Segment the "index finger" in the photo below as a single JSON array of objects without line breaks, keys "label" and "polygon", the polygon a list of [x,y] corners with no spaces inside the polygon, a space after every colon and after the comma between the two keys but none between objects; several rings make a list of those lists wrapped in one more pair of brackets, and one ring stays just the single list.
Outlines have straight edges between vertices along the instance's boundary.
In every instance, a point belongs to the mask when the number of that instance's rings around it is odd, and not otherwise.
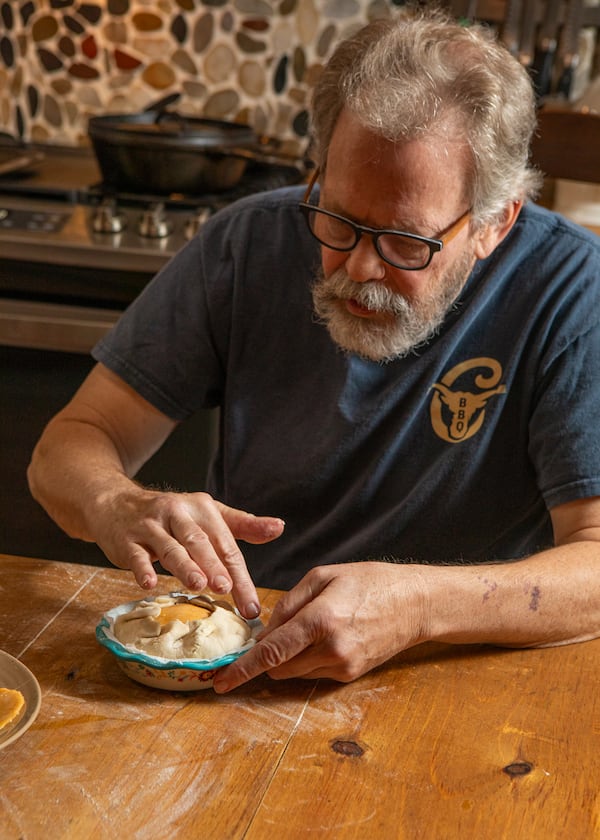
[{"label": "index finger", "polygon": [[191,579],[201,571],[208,581],[208,586],[214,591],[222,594],[232,589],[235,602],[243,616],[247,618],[256,618],[260,612],[259,599],[241,551],[234,537],[217,510],[210,508],[204,512],[205,518],[202,528],[187,511],[171,518],[171,531],[186,552],[177,558]]}]

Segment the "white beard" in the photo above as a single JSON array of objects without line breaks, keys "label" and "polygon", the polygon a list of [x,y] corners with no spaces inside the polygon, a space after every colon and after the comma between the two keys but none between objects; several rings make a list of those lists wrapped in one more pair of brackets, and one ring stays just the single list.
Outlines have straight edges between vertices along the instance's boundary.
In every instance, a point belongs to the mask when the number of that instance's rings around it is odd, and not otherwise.
[{"label": "white beard", "polygon": [[[325,324],[332,338],[342,349],[373,361],[387,362],[407,355],[430,340],[439,330],[446,316],[464,285],[474,264],[472,253],[464,253],[444,276],[435,275],[429,279],[429,289],[413,300],[393,291],[378,281],[356,282],[350,279],[344,268],[340,268],[327,277],[320,271],[313,286],[312,292],[315,311],[320,321]],[[370,310],[383,313],[390,317],[381,320],[356,316],[347,310],[345,303],[351,299]]]}]

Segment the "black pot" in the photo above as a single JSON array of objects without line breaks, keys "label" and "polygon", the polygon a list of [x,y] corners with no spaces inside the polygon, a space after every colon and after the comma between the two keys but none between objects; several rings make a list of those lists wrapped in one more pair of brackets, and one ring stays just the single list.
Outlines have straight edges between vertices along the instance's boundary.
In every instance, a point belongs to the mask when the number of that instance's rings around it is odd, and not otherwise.
[{"label": "black pot", "polygon": [[275,162],[272,157],[261,152],[258,138],[248,125],[201,118],[188,118],[172,111],[150,110],[135,114],[117,114],[92,117],[88,123],[88,132],[105,184],[117,190],[161,194],[179,193],[192,194],[227,190],[235,186],[243,175],[249,161]]}]

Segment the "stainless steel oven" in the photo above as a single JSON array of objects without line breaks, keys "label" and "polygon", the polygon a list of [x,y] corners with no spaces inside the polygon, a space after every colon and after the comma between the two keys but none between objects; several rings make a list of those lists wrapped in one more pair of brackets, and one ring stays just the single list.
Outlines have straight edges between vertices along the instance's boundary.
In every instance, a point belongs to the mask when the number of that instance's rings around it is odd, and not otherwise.
[{"label": "stainless steel oven", "polygon": [[[46,147],[25,152],[0,144],[0,404],[2,408],[0,522],[0,552],[102,564],[106,562],[97,547],[68,539],[31,498],[26,483],[26,468],[33,447],[47,421],[71,396],[93,365],[89,350],[166,261],[191,237],[214,211],[242,195],[300,180],[303,174],[292,166],[251,166],[235,190],[203,196],[118,194],[103,187],[95,159],[90,150]],[[137,477],[144,482],[174,486],[184,490],[201,489],[215,441],[217,420],[213,412],[205,412],[183,422]]]}]

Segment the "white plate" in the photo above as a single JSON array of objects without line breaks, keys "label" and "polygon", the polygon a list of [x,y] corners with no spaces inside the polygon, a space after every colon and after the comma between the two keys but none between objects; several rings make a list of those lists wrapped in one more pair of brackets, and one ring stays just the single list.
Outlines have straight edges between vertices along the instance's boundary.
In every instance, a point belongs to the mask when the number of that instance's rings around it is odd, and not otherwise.
[{"label": "white plate", "polygon": [[38,714],[41,704],[41,691],[38,681],[28,668],[21,662],[4,651],[0,651],[0,687],[14,689],[21,691],[25,699],[25,711],[16,722],[0,729],[0,750],[16,740],[31,726]]}]

